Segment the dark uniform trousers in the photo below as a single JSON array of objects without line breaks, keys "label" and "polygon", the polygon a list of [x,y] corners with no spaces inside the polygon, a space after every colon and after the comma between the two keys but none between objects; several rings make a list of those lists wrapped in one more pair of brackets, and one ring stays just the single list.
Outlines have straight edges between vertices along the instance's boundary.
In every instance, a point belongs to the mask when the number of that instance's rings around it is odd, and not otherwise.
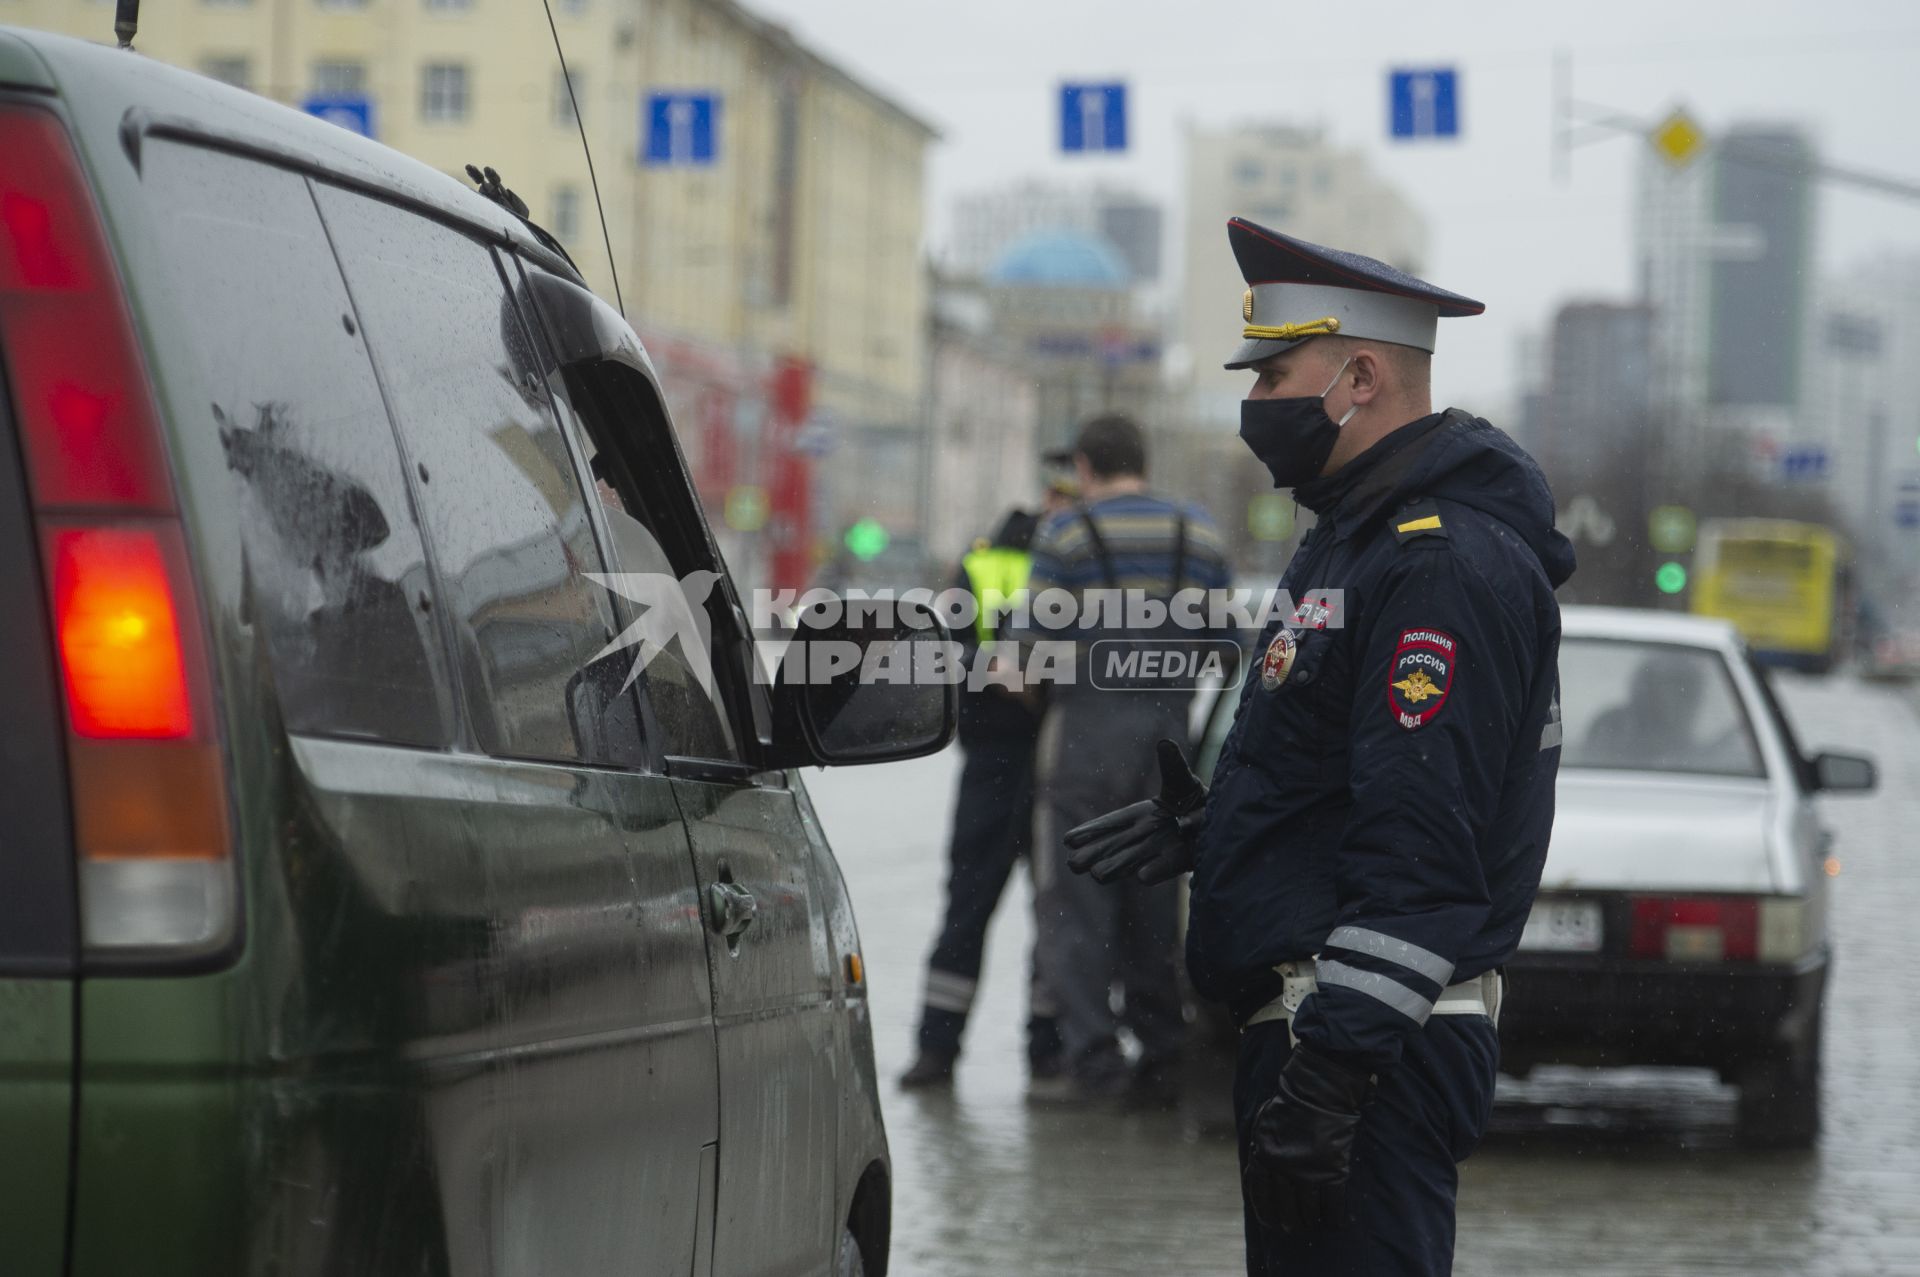
[{"label": "dark uniform trousers", "polygon": [[[1041,962],[1054,995],[1068,1068],[1082,1081],[1109,1082],[1125,1069],[1114,1030],[1123,1023],[1141,1043],[1143,1068],[1165,1063],[1177,1056],[1184,1036],[1184,1015],[1175,962],[1178,939],[1178,894],[1175,882],[1146,886],[1128,877],[1105,887],[1066,868],[1065,832],[1077,824],[1159,793],[1160,780],[1153,743],[1164,736],[1186,746],[1188,696],[1089,689],[1057,698],[1042,729],[1037,773],[1040,803],[1036,834]],[[1116,981],[1121,989],[1122,1011],[1117,1019],[1111,1001]]]},{"label": "dark uniform trousers", "polygon": [[[1029,855],[1032,843],[1034,738],[1030,735],[991,737],[965,746],[950,845],[946,916],[929,962],[930,974],[919,1034],[921,1053],[948,1059],[958,1054],[981,968],[988,924],[1018,860]],[[1030,1064],[1045,1064],[1058,1055],[1060,1048],[1053,1006],[1042,971],[1036,938],[1029,999],[1028,1048]]]},{"label": "dark uniform trousers", "polygon": [[[1475,1015],[1435,1015],[1406,1039],[1401,1061],[1380,1076],[1376,1094],[1363,1111],[1347,1193],[1348,1219],[1299,1237],[1261,1226],[1247,1209],[1248,1277],[1426,1277],[1451,1273],[1458,1163],[1470,1154],[1485,1129],[1492,1108],[1498,1055],[1497,1031],[1489,1019]],[[1253,1119],[1260,1106],[1277,1093],[1280,1073],[1292,1050],[1287,1023],[1276,1019],[1252,1026],[1241,1035],[1234,1095],[1241,1164],[1244,1171]]]}]

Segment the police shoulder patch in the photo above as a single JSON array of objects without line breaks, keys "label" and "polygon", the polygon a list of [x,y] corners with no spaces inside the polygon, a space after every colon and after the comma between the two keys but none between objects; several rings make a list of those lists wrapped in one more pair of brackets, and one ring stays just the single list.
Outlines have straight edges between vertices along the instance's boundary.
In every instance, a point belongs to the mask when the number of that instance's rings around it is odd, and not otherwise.
[{"label": "police shoulder patch", "polygon": [[1447,701],[1458,656],[1458,644],[1452,636],[1434,629],[1417,628],[1405,630],[1400,634],[1388,671],[1388,705],[1399,725],[1408,730],[1415,729],[1432,720]]},{"label": "police shoulder patch", "polygon": [[1390,519],[1397,541],[1402,544],[1418,537],[1430,537],[1447,538],[1448,534],[1439,513],[1437,503],[1431,500],[1420,500],[1405,506]]}]

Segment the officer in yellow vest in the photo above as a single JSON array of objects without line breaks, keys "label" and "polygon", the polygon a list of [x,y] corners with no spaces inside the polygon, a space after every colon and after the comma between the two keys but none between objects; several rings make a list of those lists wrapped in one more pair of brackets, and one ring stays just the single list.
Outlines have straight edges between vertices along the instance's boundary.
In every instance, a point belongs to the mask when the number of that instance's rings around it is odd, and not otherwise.
[{"label": "officer in yellow vest", "polygon": [[[1034,751],[1043,707],[1035,696],[997,683],[963,692],[958,732],[964,758],[950,843],[946,916],[929,963],[915,1060],[899,1081],[907,1089],[948,1087],[977,988],[987,926],[1016,862],[1030,852]],[[1070,484],[1051,484],[1041,516],[1021,509],[1008,513],[993,538],[980,538],[962,559],[955,585],[970,591],[980,607],[973,629],[954,635],[966,648],[969,669],[983,649],[989,659],[1003,613],[1025,592],[1030,565],[1029,546],[1040,518],[1072,504]],[[1032,970],[1029,996],[1028,1051],[1030,1077],[1044,1079],[1058,1076],[1060,1044],[1051,1001],[1036,962]]]}]

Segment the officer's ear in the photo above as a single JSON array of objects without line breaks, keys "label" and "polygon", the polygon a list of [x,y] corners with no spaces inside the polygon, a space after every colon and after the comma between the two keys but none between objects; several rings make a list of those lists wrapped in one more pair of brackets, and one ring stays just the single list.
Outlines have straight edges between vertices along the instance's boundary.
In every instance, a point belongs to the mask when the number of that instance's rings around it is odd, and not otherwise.
[{"label": "officer's ear", "polygon": [[1353,353],[1345,374],[1351,388],[1351,402],[1357,406],[1365,406],[1384,391],[1388,370],[1386,360],[1375,349],[1362,347]]}]

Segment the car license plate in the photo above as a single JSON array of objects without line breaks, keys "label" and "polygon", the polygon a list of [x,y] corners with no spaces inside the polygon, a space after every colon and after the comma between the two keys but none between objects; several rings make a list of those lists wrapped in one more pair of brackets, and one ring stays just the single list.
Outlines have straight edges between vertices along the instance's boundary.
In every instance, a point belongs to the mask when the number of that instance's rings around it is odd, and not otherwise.
[{"label": "car license plate", "polygon": [[1536,902],[1525,925],[1518,947],[1524,950],[1598,952],[1602,946],[1602,915],[1598,902],[1542,900]]}]

